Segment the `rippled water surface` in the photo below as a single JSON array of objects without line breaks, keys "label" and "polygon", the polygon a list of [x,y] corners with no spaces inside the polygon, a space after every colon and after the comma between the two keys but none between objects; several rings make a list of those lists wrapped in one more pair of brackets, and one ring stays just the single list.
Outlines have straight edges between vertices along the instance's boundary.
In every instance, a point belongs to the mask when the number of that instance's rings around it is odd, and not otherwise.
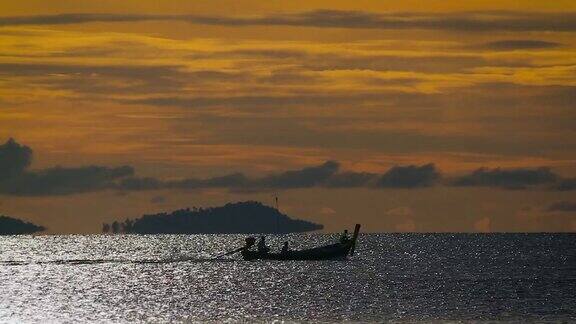
[{"label": "rippled water surface", "polygon": [[[507,321],[576,320],[576,234],[494,234],[490,235],[438,234],[361,234],[357,255],[347,261],[283,262],[246,262],[233,257],[211,261],[212,256],[240,245],[244,237],[232,235],[198,235],[36,236],[0,237],[0,321],[50,322],[79,321],[116,322],[149,321],[251,321],[255,320],[320,321],[356,321],[503,320]],[[294,248],[327,243],[337,238],[329,235],[291,235],[270,237],[269,244],[275,248],[288,238]]]}]

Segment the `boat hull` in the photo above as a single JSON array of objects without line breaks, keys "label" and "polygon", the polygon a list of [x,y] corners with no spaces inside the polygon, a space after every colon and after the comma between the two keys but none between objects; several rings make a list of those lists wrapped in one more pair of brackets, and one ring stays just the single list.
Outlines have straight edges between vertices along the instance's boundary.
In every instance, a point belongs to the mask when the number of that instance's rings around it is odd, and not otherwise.
[{"label": "boat hull", "polygon": [[321,260],[326,260],[345,259],[349,253],[352,245],[351,243],[343,244],[339,243],[329,245],[310,249],[289,251],[285,253],[274,253],[245,250],[241,252],[244,260]]}]

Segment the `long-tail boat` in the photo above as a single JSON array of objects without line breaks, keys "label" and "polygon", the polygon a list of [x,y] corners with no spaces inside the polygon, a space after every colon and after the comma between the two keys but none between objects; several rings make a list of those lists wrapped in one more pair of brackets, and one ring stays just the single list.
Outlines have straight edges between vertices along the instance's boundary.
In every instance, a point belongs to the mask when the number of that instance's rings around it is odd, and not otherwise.
[{"label": "long-tail boat", "polygon": [[352,238],[344,241],[324,246],[301,250],[290,250],[278,253],[271,253],[268,251],[262,251],[252,250],[248,248],[242,248],[241,253],[244,260],[322,260],[345,259],[348,255],[353,256],[360,228],[360,224],[356,224]]}]

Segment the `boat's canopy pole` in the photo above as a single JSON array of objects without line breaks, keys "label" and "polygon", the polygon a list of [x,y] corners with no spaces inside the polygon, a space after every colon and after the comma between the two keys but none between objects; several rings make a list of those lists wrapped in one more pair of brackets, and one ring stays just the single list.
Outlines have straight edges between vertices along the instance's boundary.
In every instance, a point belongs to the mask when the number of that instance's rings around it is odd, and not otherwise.
[{"label": "boat's canopy pole", "polygon": [[360,224],[356,224],[355,227],[352,239],[352,244],[350,250],[350,256],[353,256],[355,249],[356,243],[359,233],[361,225]]}]

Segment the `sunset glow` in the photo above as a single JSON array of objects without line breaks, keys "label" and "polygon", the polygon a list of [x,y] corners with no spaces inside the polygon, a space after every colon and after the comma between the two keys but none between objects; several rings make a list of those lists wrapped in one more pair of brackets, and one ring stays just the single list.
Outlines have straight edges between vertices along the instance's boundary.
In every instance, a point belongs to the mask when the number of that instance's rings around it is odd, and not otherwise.
[{"label": "sunset glow", "polygon": [[573,204],[576,182],[576,1],[205,1],[58,1],[1,2],[0,7],[0,146],[10,139],[33,150],[33,160],[24,172],[39,180],[58,166],[65,170],[99,165],[109,173],[121,167],[132,168],[125,175],[88,184],[64,183],[56,175],[40,185],[32,180],[3,180],[0,170],[0,213],[30,220],[47,227],[49,233],[96,233],[103,222],[192,206],[216,206],[230,201],[257,200],[270,205],[278,194],[282,212],[326,225],[325,231],[338,231],[341,227],[361,222],[367,232],[400,231],[446,232],[529,231],[576,231],[576,208],[551,208],[557,203]]}]

